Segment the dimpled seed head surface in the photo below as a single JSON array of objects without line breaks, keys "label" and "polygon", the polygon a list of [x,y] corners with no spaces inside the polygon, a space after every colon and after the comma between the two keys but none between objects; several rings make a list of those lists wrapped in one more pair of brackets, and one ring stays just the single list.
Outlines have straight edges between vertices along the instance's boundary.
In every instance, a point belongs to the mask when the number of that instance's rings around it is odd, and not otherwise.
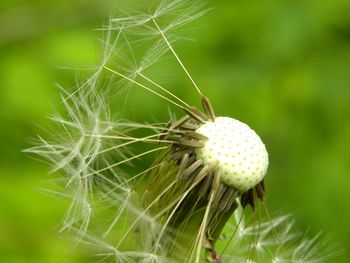
[{"label": "dimpled seed head surface", "polygon": [[208,122],[200,126],[196,131],[208,137],[204,147],[196,149],[197,158],[202,159],[204,164],[217,165],[216,168],[221,175],[221,181],[226,184],[235,188],[242,192],[244,192],[253,187],[263,180],[268,168],[268,155],[265,146],[258,135],[247,125],[235,119],[227,117],[217,117],[214,122]]}]

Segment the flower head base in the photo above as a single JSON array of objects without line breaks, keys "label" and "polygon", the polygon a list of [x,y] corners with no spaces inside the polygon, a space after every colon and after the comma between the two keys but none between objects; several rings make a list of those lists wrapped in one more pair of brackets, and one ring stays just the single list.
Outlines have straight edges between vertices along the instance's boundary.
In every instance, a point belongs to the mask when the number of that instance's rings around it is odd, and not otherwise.
[{"label": "flower head base", "polygon": [[220,174],[221,181],[227,185],[235,188],[241,192],[244,192],[253,187],[262,181],[266,173],[268,166],[268,155],[265,146],[258,135],[247,125],[237,120],[226,117],[218,117],[212,122],[208,122],[200,126],[196,131],[208,137],[204,147],[197,149],[196,153],[198,158],[202,159],[205,164],[216,166]]}]

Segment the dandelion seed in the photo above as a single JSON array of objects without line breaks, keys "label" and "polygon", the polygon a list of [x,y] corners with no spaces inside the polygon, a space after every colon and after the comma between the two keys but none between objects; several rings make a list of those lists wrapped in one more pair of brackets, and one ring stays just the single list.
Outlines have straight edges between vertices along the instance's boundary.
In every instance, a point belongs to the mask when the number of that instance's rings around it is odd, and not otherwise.
[{"label": "dandelion seed", "polygon": [[[259,222],[246,220],[243,209],[248,205],[256,212],[259,200],[263,201],[265,193],[264,177],[268,168],[268,153],[260,137],[247,125],[230,117],[217,117],[209,99],[191,75],[174,46],[181,37],[175,35],[175,31],[206,13],[202,1],[188,0],[162,0],[154,10],[145,14],[128,15],[123,18],[112,18],[106,28],[106,39],[103,43],[103,59],[91,77],[71,92],[62,89],[62,103],[66,112],[65,117],[59,116],[51,117],[62,129],[62,135],[54,134],[54,140],[50,141],[39,138],[40,144],[27,151],[42,156],[53,164],[52,171],[64,178],[63,192],[72,199],[61,229],[69,231],[77,237],[75,241],[95,249],[98,256],[117,262],[224,262],[316,262],[326,258],[331,254],[318,254],[325,244],[318,242],[318,236],[313,239],[300,239],[299,235],[291,232],[293,222],[286,216]],[[113,120],[110,116],[114,105],[111,100],[120,98],[125,102],[131,89],[157,97],[184,113],[182,118],[170,118],[168,124],[130,121],[118,117]],[[192,106],[145,72],[166,55],[170,55],[190,81],[202,105],[202,110]],[[222,239],[222,233],[232,237]],[[151,164],[145,159],[152,159]],[[110,77],[106,83],[106,75]]]}]

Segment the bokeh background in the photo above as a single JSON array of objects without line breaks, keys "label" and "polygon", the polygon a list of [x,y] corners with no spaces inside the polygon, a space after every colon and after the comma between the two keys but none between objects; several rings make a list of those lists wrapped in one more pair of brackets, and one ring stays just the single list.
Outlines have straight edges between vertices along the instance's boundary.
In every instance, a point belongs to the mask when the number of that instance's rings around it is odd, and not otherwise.
[{"label": "bokeh background", "polygon": [[[191,35],[199,41],[181,44],[178,50],[197,82],[212,100],[218,114],[237,118],[249,124],[261,135],[269,150],[271,166],[266,181],[268,193],[267,201],[272,214],[292,213],[296,219],[297,229],[308,229],[310,235],[322,232],[332,236],[332,242],[345,251],[343,255],[330,262],[349,262],[350,256],[350,28],[350,2],[346,0],[279,1],[275,0],[223,0],[207,2],[214,9],[197,23],[198,28]],[[70,241],[58,234],[60,220],[64,213],[66,204],[50,196],[45,195],[40,189],[48,178],[49,167],[26,156],[21,150],[31,146],[30,139],[41,133],[41,127],[49,128],[51,124],[47,117],[59,103],[59,93],[54,84],[73,85],[79,74],[74,68],[84,68],[98,61],[99,46],[96,40],[103,35],[94,29],[99,28],[123,1],[117,0],[60,0],[0,0],[0,262],[83,262],[87,260],[70,252]],[[195,97],[195,91],[184,81],[171,89],[180,96]],[[152,116],[157,116],[157,105],[151,105]],[[145,106],[152,104],[151,95]]]}]

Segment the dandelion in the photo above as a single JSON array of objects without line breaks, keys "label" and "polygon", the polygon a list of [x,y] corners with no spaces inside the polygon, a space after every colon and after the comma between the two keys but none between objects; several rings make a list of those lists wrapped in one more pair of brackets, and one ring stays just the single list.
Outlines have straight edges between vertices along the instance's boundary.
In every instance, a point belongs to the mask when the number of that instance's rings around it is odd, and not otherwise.
[{"label": "dandelion", "polygon": [[[51,117],[63,130],[60,134],[55,133],[51,141],[39,137],[39,144],[27,151],[42,156],[53,164],[52,172],[58,174],[63,196],[72,200],[61,228],[76,237],[76,243],[87,245],[104,259],[119,262],[285,262],[318,262],[325,259],[324,254],[319,257],[316,239],[297,241],[300,236],[292,233],[289,217],[281,217],[256,223],[246,224],[244,208],[249,205],[255,212],[259,200],[263,201],[265,192],[264,180],[268,167],[268,153],[260,137],[247,125],[231,117],[217,117],[209,99],[195,82],[175,49],[175,43],[185,38],[176,34],[186,25],[206,13],[203,2],[194,0],[164,0],[147,13],[126,14],[124,18],[112,18],[103,30],[107,34],[103,43],[102,61],[90,78],[72,90],[62,88],[62,102],[66,113]],[[159,98],[183,113],[181,118],[171,117],[170,121],[158,123],[131,121],[122,116],[122,111],[114,113],[116,108],[123,108],[133,89]],[[197,94],[203,110],[192,106],[153,79],[148,73],[153,66],[169,54],[184,72]]]}]

